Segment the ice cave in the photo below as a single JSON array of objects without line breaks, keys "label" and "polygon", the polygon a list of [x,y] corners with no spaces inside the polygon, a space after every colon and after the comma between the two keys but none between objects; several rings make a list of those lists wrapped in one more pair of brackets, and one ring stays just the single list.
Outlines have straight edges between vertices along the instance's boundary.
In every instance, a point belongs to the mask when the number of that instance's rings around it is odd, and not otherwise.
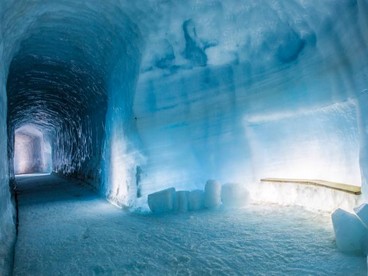
[{"label": "ice cave", "polygon": [[0,0],[0,275],[367,275],[368,233],[368,0],[135,0],[31,0]]}]

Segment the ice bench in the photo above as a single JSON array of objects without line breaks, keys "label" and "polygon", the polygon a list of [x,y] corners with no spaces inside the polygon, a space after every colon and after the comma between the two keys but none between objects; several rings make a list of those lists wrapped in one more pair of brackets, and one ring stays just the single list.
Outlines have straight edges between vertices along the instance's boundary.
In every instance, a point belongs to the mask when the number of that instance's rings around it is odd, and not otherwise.
[{"label": "ice bench", "polygon": [[328,188],[345,192],[356,195],[360,195],[361,193],[361,187],[352,185],[333,182],[321,180],[307,179],[296,179],[276,178],[264,178],[259,180],[262,182],[266,182],[283,183],[294,183],[298,184],[311,185],[324,187]]}]

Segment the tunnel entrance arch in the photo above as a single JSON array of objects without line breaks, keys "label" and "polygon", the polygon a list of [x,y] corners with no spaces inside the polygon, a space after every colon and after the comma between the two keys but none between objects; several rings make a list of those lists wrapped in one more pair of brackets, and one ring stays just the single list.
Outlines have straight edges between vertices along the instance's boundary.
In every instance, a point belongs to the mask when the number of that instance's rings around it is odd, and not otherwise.
[{"label": "tunnel entrance arch", "polygon": [[108,198],[123,205],[128,202],[128,183],[135,184],[130,172],[136,165],[128,153],[135,144],[128,141],[135,128],[133,109],[134,90],[138,75],[142,43],[140,30],[122,10],[118,3],[110,5],[98,2],[90,3],[76,3],[72,1],[59,2],[55,1],[41,2],[29,6],[23,22],[28,22],[27,26],[18,26],[17,30],[22,30],[23,34],[19,36],[18,46],[10,59],[6,86],[8,101],[9,166],[12,175],[18,172],[18,157],[15,153],[16,145],[16,129],[27,124],[34,124],[43,133],[47,133],[52,150],[52,172],[65,176],[81,179],[88,182]]}]

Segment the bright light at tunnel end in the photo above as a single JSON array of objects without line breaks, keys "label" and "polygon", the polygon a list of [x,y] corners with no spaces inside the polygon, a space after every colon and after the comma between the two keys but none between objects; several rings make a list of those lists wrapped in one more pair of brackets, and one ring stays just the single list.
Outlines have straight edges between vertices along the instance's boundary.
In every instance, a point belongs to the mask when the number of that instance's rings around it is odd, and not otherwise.
[{"label": "bright light at tunnel end", "polygon": [[40,129],[33,125],[29,124],[30,125],[25,125],[15,130],[14,141],[14,171],[16,175],[38,173],[50,173],[52,165],[51,151],[51,147],[50,143],[41,131]]}]

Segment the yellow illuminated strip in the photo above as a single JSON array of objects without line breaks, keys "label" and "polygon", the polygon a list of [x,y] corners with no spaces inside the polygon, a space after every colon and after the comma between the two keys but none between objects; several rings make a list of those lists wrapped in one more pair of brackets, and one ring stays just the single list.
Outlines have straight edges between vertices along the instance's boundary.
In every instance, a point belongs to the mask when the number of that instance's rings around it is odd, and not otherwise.
[{"label": "yellow illuminated strip", "polygon": [[321,180],[305,179],[294,179],[274,178],[264,178],[259,181],[263,182],[267,182],[284,183],[292,183],[308,185],[312,185],[325,187],[354,194],[356,195],[360,195],[361,193],[361,187],[352,185],[333,182]]}]

